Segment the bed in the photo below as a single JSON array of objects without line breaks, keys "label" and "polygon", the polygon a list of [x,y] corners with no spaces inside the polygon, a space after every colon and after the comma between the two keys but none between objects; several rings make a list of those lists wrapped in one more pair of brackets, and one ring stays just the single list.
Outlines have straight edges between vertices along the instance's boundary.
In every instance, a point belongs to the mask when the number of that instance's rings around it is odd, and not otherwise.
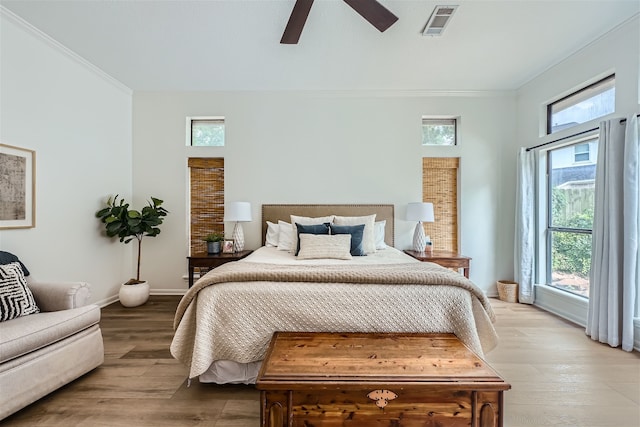
[{"label": "bed", "polygon": [[[420,262],[394,248],[394,205],[262,205],[263,246],[242,260],[222,265],[201,277],[179,302],[174,321],[175,334],[171,346],[171,354],[189,368],[189,379],[198,377],[201,382],[226,383],[254,383],[274,331],[319,332],[428,332],[453,333],[473,351],[482,356],[496,346],[497,336],[493,327],[494,315],[488,300],[480,289],[459,273],[431,263]],[[323,226],[331,228],[326,236]],[[366,256],[349,256],[365,252]]]}]

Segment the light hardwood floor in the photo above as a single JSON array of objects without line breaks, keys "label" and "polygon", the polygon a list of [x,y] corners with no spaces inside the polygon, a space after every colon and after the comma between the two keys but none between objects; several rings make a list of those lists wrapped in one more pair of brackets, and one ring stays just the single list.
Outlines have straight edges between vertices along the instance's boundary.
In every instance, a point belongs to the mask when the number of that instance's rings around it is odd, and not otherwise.
[{"label": "light hardwood floor", "polygon": [[[186,381],[187,370],[172,358],[168,350],[172,335],[172,318],[180,297],[168,296],[152,296],[149,302],[141,307],[126,309],[115,303],[103,309],[101,325],[105,343],[105,363],[99,368],[0,422],[1,426],[110,426],[238,426],[257,427],[259,423],[259,394],[252,386],[199,384],[196,380],[187,388]],[[499,346],[485,358],[513,387],[505,393],[505,426],[640,427],[640,357],[637,352],[629,353],[593,342],[585,336],[583,329],[533,307],[492,300],[498,319],[496,325],[500,338]]]}]

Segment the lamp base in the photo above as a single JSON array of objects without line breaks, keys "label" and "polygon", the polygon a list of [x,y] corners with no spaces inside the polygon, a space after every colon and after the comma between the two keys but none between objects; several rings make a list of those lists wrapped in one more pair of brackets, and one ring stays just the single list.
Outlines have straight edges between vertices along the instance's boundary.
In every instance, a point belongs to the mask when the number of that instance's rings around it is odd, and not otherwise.
[{"label": "lamp base", "polygon": [[423,227],[422,222],[419,221],[416,226],[414,233],[413,240],[413,250],[417,252],[424,252],[426,245],[426,238]]},{"label": "lamp base", "polygon": [[232,237],[234,241],[234,250],[235,252],[239,252],[244,250],[244,244],[245,244],[243,231],[242,226],[240,222],[236,222],[233,232]]}]

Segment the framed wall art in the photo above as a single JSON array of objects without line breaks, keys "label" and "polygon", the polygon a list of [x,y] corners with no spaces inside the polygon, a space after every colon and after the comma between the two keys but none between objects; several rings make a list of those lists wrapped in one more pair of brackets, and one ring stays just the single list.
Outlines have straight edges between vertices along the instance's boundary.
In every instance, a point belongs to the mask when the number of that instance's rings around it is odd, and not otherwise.
[{"label": "framed wall art", "polygon": [[0,229],[27,228],[35,227],[35,151],[4,144],[0,144]]}]

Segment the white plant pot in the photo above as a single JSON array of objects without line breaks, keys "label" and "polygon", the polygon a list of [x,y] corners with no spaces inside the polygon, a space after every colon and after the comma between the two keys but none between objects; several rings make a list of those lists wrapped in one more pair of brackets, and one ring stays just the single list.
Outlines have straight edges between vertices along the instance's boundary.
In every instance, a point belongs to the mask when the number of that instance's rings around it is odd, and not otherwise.
[{"label": "white plant pot", "polygon": [[121,304],[125,307],[135,307],[139,306],[143,304],[148,300],[149,296],[149,285],[146,281],[141,283],[130,285],[122,284],[119,291],[119,299]]}]

